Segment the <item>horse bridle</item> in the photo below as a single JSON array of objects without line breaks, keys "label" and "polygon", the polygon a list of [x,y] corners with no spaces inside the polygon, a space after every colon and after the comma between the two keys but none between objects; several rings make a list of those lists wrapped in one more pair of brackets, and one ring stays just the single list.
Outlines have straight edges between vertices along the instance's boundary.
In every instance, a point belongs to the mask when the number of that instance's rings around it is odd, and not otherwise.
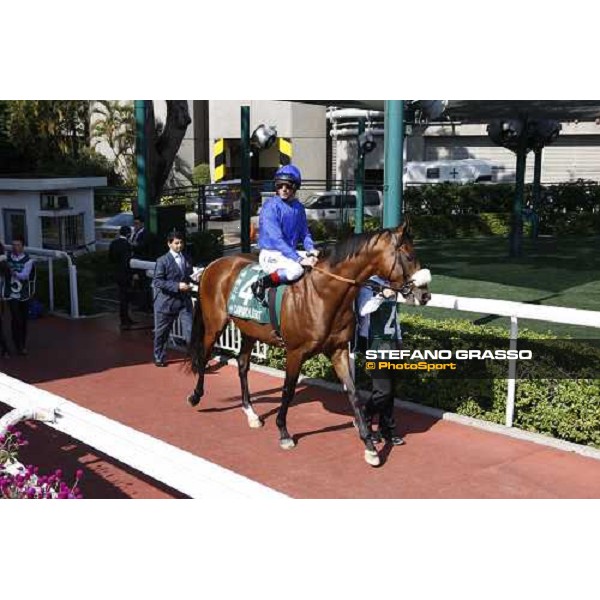
[{"label": "horse bridle", "polygon": [[[315,266],[310,268],[335,279],[355,286],[369,288],[376,292],[380,292],[384,289],[390,289],[406,298],[412,291],[414,284],[407,276],[403,258],[405,258],[404,254],[399,248],[404,237],[404,232],[396,248],[396,256],[386,281],[391,281],[391,274],[395,271],[399,256],[402,269],[402,273],[404,282],[400,287],[395,286],[390,283],[384,285],[368,281],[360,283],[355,280],[340,276]],[[411,255],[411,259],[414,259],[414,255]]]}]

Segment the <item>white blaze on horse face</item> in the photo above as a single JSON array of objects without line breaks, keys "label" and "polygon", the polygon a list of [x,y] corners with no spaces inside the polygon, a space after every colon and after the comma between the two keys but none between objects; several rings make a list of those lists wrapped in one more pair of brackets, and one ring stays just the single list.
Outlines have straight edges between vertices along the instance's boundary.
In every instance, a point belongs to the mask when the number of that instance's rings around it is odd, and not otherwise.
[{"label": "white blaze on horse face", "polygon": [[415,287],[420,288],[427,286],[431,281],[431,273],[429,269],[421,269],[415,272],[412,277],[411,280]]}]

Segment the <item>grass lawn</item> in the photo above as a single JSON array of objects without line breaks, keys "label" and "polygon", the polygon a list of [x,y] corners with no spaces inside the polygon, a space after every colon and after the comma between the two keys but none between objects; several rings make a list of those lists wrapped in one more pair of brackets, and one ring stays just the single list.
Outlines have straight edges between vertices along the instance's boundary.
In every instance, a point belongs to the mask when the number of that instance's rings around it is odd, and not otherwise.
[{"label": "grass lawn", "polygon": [[[432,273],[432,292],[461,296],[502,299],[535,304],[563,306],[596,311],[600,311],[600,236],[576,238],[540,238],[536,240],[524,239],[523,248],[523,257],[516,259],[508,258],[508,239],[495,237],[470,239],[438,240],[416,240],[417,253],[423,266],[430,268]],[[520,319],[519,326],[539,331],[550,331],[554,334],[582,338],[600,338],[600,329]],[[483,319],[483,323],[491,323],[508,327],[509,319],[487,315],[424,307],[411,309],[431,318],[463,318],[473,322]]]}]

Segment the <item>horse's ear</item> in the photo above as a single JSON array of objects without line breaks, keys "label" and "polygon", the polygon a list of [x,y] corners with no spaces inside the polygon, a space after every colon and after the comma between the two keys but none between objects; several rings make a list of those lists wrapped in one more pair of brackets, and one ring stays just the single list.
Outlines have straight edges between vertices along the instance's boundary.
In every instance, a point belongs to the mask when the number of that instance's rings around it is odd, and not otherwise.
[{"label": "horse's ear", "polygon": [[412,237],[412,233],[410,221],[408,215],[404,215],[404,222],[396,228],[395,233],[401,241],[405,236]]},{"label": "horse's ear", "polygon": [[403,233],[404,235],[412,238],[412,228],[410,220],[410,219],[407,213],[404,216],[404,224],[403,222],[404,231]]}]

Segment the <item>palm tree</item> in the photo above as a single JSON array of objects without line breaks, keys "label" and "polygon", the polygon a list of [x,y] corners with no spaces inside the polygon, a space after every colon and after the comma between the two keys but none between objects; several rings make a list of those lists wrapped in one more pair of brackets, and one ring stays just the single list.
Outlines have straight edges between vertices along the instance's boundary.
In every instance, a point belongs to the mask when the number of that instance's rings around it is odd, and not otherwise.
[{"label": "palm tree", "polygon": [[133,105],[129,102],[124,102],[109,100],[97,100],[92,111],[92,119],[93,123],[91,132],[94,148],[106,142],[114,155],[115,169],[121,172],[128,183],[132,184],[135,180],[135,119]]}]

